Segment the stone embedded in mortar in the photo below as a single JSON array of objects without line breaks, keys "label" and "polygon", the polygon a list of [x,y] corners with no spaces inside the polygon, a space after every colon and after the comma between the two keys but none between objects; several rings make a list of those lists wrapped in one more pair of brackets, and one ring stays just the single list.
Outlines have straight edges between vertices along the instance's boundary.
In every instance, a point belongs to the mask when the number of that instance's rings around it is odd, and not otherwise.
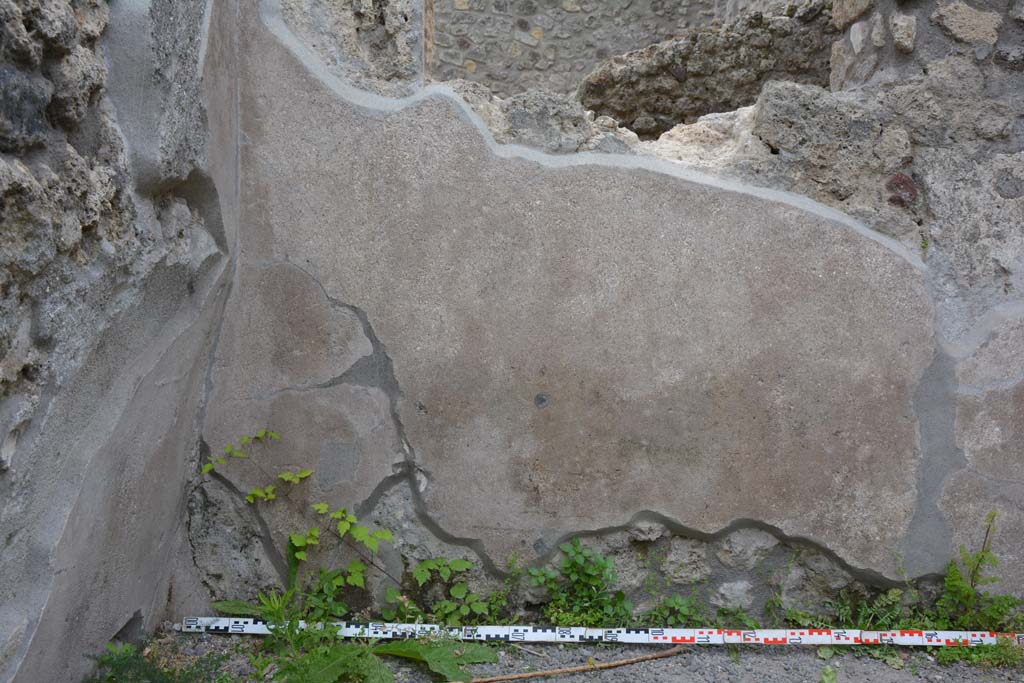
[{"label": "stone embedded in mortar", "polygon": [[765,81],[779,78],[822,85],[828,82],[829,51],[836,32],[826,3],[815,0],[802,4],[773,4],[763,11],[746,11],[734,20],[684,31],[679,37],[602,62],[579,86],[577,95],[585,108],[613,117],[642,136],[655,136],[682,122],[691,122],[703,114],[732,110],[753,103]]},{"label": "stone embedded in mortar", "polygon": [[953,2],[948,4],[940,5],[931,16],[931,20],[956,40],[975,45],[994,45],[998,39],[998,30],[1002,23],[1002,17],[997,13],[977,10],[963,2]]},{"label": "stone embedded in mortar", "polygon": [[434,80],[447,81],[462,78],[485,84],[502,98],[536,88],[565,94],[573,91],[582,77],[607,56],[637,49],[679,34],[689,27],[732,18],[744,8],[765,4],[760,0],[733,0],[721,3],[614,0],[591,1],[557,0],[514,2],[507,0],[459,0],[455,5],[446,0],[433,3],[433,26],[428,28],[426,44],[429,74]]},{"label": "stone embedded in mortar", "polygon": [[724,583],[718,586],[710,598],[710,604],[716,608],[749,611],[754,607],[753,585],[747,580],[738,580]]},{"label": "stone embedded in mortar", "polygon": [[3,97],[0,101],[0,151],[16,153],[41,144],[48,129],[45,113],[54,90],[53,84],[42,76],[29,74],[9,65],[0,65],[0,89],[3,93]]},{"label": "stone embedded in mortar", "polygon": [[844,29],[868,11],[874,5],[874,0],[834,0],[832,4],[832,9],[831,13],[833,25],[840,30]]},{"label": "stone embedded in mortar", "polygon": [[727,567],[751,570],[779,544],[778,539],[774,536],[758,529],[738,529],[723,539],[715,554],[719,561]]},{"label": "stone embedded in mortar", "polygon": [[391,95],[406,94],[421,74],[422,19],[420,5],[410,0],[363,0],[341,3],[330,0],[282,0],[282,15],[292,31],[315,51],[329,70],[361,87]]},{"label": "stone embedded in mortar", "polygon": [[99,91],[106,79],[106,67],[100,57],[92,50],[78,46],[62,58],[53,71],[54,93],[50,106],[50,112],[57,121],[67,126],[76,126],[85,115],[89,103]]},{"label": "stone embedded in mortar", "polygon": [[708,562],[708,551],[706,543],[699,540],[673,536],[669,542],[668,549],[662,564],[662,571],[670,580],[680,583],[695,583],[703,580],[710,576],[711,571]]},{"label": "stone embedded in mortar", "polygon": [[534,90],[514,95],[504,99],[493,96],[486,86],[468,81],[460,80],[449,83],[482,118],[497,142],[535,147],[549,153],[567,153],[589,151],[616,153],[629,153],[638,139],[632,131],[618,126],[615,120],[606,116],[595,118],[593,112],[587,111],[570,95]]},{"label": "stone embedded in mortar", "polygon": [[895,12],[890,17],[890,30],[893,37],[894,44],[898,50],[908,53],[913,51],[916,37],[916,16]]}]

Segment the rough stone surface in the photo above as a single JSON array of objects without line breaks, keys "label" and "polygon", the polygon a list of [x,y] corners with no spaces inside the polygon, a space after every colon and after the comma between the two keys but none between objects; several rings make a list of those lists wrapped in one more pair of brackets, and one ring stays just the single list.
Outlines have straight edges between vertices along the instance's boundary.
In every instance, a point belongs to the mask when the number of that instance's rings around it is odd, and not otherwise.
[{"label": "rough stone surface", "polygon": [[752,584],[746,580],[739,580],[721,584],[711,598],[711,604],[715,607],[725,609],[732,609],[750,611],[754,604],[754,597],[752,593]]},{"label": "rough stone surface", "polygon": [[682,583],[694,583],[709,577],[711,572],[707,559],[707,551],[706,544],[696,540],[677,537],[672,537],[662,565],[662,570],[670,580]]},{"label": "rough stone surface", "polygon": [[942,5],[931,15],[931,20],[940,26],[954,38],[965,43],[994,45],[998,39],[998,30],[1002,22],[1002,18],[998,13],[980,11],[963,2],[955,2]]},{"label": "rough stone surface", "polygon": [[432,0],[433,21],[428,24],[428,73],[437,80],[463,79],[482,83],[503,98],[532,88],[567,93],[575,89],[579,82],[597,63],[611,55],[642,48],[653,43],[671,38],[714,19],[732,18],[741,10],[766,4],[759,0],[732,0],[725,2],[710,0],[684,0],[669,2],[658,0],[480,0]]},{"label": "rough stone surface", "polygon": [[[185,606],[194,595],[191,582],[177,582],[171,567],[190,554],[181,544],[187,483],[196,465],[194,452],[208,357],[227,280],[219,243],[224,243],[223,217],[214,181],[234,187],[215,165],[200,168],[178,151],[171,151],[188,178],[154,175],[154,183],[141,190],[139,154],[161,130],[147,122],[144,135],[136,135],[139,111],[121,96],[128,88],[159,104],[165,95],[155,76],[159,59],[148,39],[151,20],[147,3],[122,5],[117,29],[108,28],[108,3],[98,0],[0,1],[0,149],[0,217],[4,238],[0,254],[0,522],[4,548],[0,562],[0,681],[80,681],[94,663],[88,658],[125,627],[136,633],[159,623],[170,596]],[[219,95],[229,74],[219,62],[209,88]],[[195,41],[168,46],[196,65]],[[195,132],[203,146],[217,128],[202,121]],[[178,3],[192,6],[191,18],[203,16],[203,3]],[[144,30],[132,32],[125,18],[139,19]],[[182,30],[192,36],[201,28],[197,19]],[[203,100],[198,80],[189,97]],[[175,77],[186,80],[187,68],[179,66]],[[140,89],[127,71],[146,85]]]},{"label": "rough stone surface", "polygon": [[894,13],[890,18],[890,29],[893,39],[895,47],[900,51],[909,53],[913,51],[916,37],[916,16]]},{"label": "rough stone surface", "polygon": [[393,94],[404,94],[422,79],[422,42],[423,28],[422,3],[411,0],[357,0],[346,2],[331,0],[287,0],[281,3],[281,11],[290,28],[303,38],[333,72],[368,89]]},{"label": "rough stone surface", "polygon": [[654,137],[681,122],[692,122],[703,114],[728,111],[754,103],[764,81],[781,77],[802,83],[822,85],[828,82],[830,48],[836,33],[830,22],[831,15],[824,3],[814,0],[803,4],[773,4],[762,12],[747,11],[734,20],[691,29],[676,38],[602,62],[580,85],[577,95],[586,108],[613,117],[642,136]]},{"label": "rough stone surface", "polygon": [[769,533],[756,529],[743,529],[735,532],[727,537],[716,553],[718,560],[728,567],[746,569],[751,569],[769,552],[778,544],[778,540]]},{"label": "rough stone surface", "polygon": [[874,4],[874,0],[835,0],[832,4],[832,20],[835,27],[842,30],[846,28],[853,22],[859,18],[869,10]]},{"label": "rough stone surface", "polygon": [[634,132],[618,126],[614,120],[607,116],[596,118],[593,113],[587,111],[571,96],[548,92],[532,90],[503,99],[495,97],[483,85],[466,81],[457,81],[450,84],[470,105],[486,124],[497,142],[530,146],[554,154],[584,151],[593,151],[615,153],[629,153],[639,140]]}]

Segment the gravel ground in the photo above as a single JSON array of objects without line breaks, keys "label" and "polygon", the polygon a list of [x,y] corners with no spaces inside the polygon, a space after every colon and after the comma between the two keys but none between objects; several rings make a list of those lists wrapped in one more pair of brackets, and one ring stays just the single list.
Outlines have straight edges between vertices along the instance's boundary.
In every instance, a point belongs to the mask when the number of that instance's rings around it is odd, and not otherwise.
[{"label": "gravel ground", "polygon": [[[824,662],[813,648],[748,647],[744,648],[706,647],[690,649],[677,656],[607,670],[529,679],[547,683],[820,683],[824,667],[830,666],[836,671],[836,683],[1024,683],[1024,670],[985,670],[967,665],[940,666],[926,652],[906,649],[899,651],[904,663],[903,669],[896,669],[866,654],[841,653]],[[530,644],[528,650],[512,646],[496,647],[499,662],[492,664],[468,667],[478,678],[585,665],[590,661],[601,663],[651,654],[667,646],[556,645]],[[184,634],[165,632],[150,645],[150,650],[170,661],[216,652],[229,655],[222,670],[232,672],[245,682],[249,670],[247,654],[259,643],[258,637]],[[433,683],[437,680],[426,670],[388,658],[399,683]]]}]

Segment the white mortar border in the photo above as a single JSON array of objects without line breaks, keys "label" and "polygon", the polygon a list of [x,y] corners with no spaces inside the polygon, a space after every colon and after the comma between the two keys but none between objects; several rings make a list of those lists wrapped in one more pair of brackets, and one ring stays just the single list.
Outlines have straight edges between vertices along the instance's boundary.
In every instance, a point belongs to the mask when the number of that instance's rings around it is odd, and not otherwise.
[{"label": "white mortar border", "polygon": [[737,181],[705,174],[669,161],[644,156],[590,152],[555,155],[519,145],[498,143],[482,119],[459,94],[447,85],[431,84],[406,97],[398,98],[387,97],[360,89],[329,71],[323,63],[288,26],[282,14],[280,0],[259,0],[261,19],[269,31],[319,80],[345,102],[374,112],[394,113],[429,99],[444,99],[453,104],[460,115],[475,127],[495,156],[502,158],[521,158],[552,168],[562,168],[585,165],[644,170],[718,189],[743,194],[794,207],[843,226],[885,247],[902,258],[917,271],[925,272],[927,267],[920,257],[895,240],[869,228],[849,215],[798,194],[750,185]]}]

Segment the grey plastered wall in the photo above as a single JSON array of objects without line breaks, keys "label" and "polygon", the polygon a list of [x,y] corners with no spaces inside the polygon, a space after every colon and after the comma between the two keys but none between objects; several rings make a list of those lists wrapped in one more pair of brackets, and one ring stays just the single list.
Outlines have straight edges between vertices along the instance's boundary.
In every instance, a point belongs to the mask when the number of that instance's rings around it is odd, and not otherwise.
[{"label": "grey plastered wall", "polygon": [[[372,96],[338,81],[293,34],[270,0],[260,16],[252,2],[242,14],[242,154],[241,281],[226,309],[235,345],[219,348],[204,439],[215,449],[251,425],[290,420],[302,440],[331,438],[331,419],[357,447],[332,450],[360,468],[346,481],[313,479],[309,496],[364,509],[396,468],[409,474],[423,523],[478,553],[493,567],[512,551],[527,559],[540,557],[565,534],[622,525],[645,510],[661,513],[680,526],[711,534],[739,519],[752,518],[789,536],[811,538],[869,574],[893,576],[920,496],[916,472],[930,455],[921,448],[916,390],[923,376],[936,371],[931,306],[922,262],[899,245],[839,214],[802,198],[687,173],[674,165],[620,156],[588,155],[560,158],[493,143],[477,118],[445,87],[432,87],[405,101]],[[267,285],[296,288],[291,305],[334,312],[316,326],[258,325],[253,306],[272,306]],[[246,359],[254,333],[303,355],[283,375]],[[281,455],[280,465],[303,463],[321,471],[331,451],[306,446]],[[947,540],[927,543],[919,571],[939,570],[949,551]],[[259,483],[260,470],[249,462],[225,473],[239,491]],[[294,519],[269,510],[269,526],[280,535]],[[311,342],[327,334],[348,346],[323,349]],[[377,357],[378,372],[366,372],[363,356]],[[381,429],[396,434],[369,449]],[[316,417],[297,411],[316,404]]]}]

